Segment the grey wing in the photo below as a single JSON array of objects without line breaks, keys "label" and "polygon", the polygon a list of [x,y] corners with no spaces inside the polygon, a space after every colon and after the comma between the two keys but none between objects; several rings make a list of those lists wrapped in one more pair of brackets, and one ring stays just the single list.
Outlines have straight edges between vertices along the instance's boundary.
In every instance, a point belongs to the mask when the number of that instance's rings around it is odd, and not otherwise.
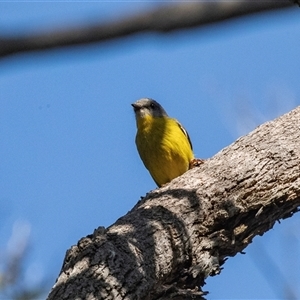
[{"label": "grey wing", "polygon": [[192,142],[191,141],[189,135],[187,131],[181,124],[177,119],[176,121],[177,123],[180,128],[187,138],[189,142],[191,149],[193,150]]}]

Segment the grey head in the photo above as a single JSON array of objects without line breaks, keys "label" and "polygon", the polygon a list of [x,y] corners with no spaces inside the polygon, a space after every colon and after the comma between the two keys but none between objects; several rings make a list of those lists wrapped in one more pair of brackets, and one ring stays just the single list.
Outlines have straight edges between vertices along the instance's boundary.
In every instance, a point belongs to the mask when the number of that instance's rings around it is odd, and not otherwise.
[{"label": "grey head", "polygon": [[168,116],[166,112],[162,106],[156,101],[150,98],[142,98],[131,104],[133,107],[136,117],[137,118],[142,118],[148,116],[157,117],[161,117]]}]

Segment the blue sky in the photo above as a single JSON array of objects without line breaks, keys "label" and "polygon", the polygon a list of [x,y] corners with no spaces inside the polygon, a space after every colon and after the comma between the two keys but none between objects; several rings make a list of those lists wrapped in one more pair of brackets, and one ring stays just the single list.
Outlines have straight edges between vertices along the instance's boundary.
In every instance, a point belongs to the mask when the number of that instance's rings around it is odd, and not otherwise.
[{"label": "blue sky", "polygon": [[[139,158],[134,142],[136,128],[131,103],[142,97],[152,97],[162,104],[170,116],[178,118],[190,133],[196,157],[208,158],[267,120],[271,120],[300,104],[300,65],[299,61],[300,37],[299,7],[279,13],[258,15],[202,28],[162,35],[146,34],[101,44],[43,52],[17,55],[0,60],[0,155],[2,159],[0,165],[0,254],[12,248],[29,235],[30,247],[25,268],[25,282],[32,285],[47,277],[53,284],[62,264],[66,250],[99,226],[109,226],[133,207],[139,198],[156,186]],[[262,237],[256,237],[244,254],[228,259],[220,276],[208,279],[204,289],[210,291],[208,299],[282,299],[286,294],[286,287],[282,282],[282,275],[299,297],[300,262],[298,257],[300,214],[283,221]],[[160,4],[153,2],[66,2],[0,2],[0,25],[2,34],[15,34],[115,18]]]}]

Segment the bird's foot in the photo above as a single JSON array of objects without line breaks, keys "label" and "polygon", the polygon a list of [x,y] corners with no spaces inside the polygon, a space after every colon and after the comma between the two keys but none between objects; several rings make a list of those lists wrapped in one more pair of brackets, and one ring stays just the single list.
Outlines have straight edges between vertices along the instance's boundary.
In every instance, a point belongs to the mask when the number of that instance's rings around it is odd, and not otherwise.
[{"label": "bird's foot", "polygon": [[203,159],[201,159],[195,158],[191,160],[189,164],[189,169],[191,169],[195,167],[198,167],[203,164],[205,160]]}]

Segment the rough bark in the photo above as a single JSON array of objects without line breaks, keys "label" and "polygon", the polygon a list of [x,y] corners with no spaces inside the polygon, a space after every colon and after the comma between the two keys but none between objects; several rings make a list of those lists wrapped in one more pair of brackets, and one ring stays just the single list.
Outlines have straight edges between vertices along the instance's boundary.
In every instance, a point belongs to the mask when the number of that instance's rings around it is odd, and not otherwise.
[{"label": "rough bark", "polygon": [[267,122],[221,151],[198,168],[192,169],[163,187],[152,191],[142,198],[131,211],[107,229],[99,228],[92,234],[82,239],[67,252],[62,270],[49,296],[48,300],[59,299],[202,299],[201,287],[207,276],[218,274],[226,258],[235,255],[246,247],[256,235],[262,235],[271,228],[277,220],[292,216],[298,209],[300,200],[300,106],[294,110],[271,122]]},{"label": "rough bark", "polygon": [[266,11],[270,11],[292,7],[296,1],[283,0],[281,1],[257,1],[242,0],[238,1],[221,1],[185,3],[160,7],[156,9],[133,16],[129,16],[119,20],[115,20],[104,24],[102,23],[72,28],[68,28],[28,35],[20,37],[0,37],[0,58],[17,53],[32,51],[38,51],[60,47],[71,46],[105,41],[122,37],[141,32],[154,32],[163,33],[175,30],[210,24],[250,14]]}]

